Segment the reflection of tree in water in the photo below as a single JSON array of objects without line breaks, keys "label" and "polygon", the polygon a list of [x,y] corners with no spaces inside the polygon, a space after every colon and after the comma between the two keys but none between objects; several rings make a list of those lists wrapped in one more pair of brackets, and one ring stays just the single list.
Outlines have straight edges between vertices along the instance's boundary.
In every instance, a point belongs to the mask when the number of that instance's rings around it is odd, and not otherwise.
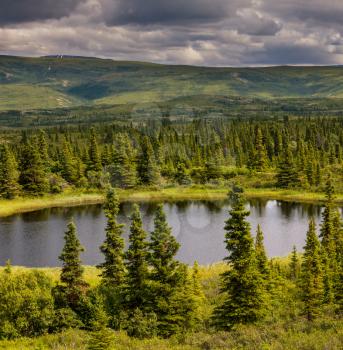
[{"label": "reflection of tree in water", "polygon": [[267,207],[268,200],[255,198],[251,198],[253,199],[249,199],[248,204],[249,202],[250,207],[257,211],[258,215],[260,217],[265,215],[266,205]]},{"label": "reflection of tree in water", "polygon": [[21,215],[22,220],[25,222],[40,222],[47,221],[49,218],[51,210],[50,208],[46,208],[48,209],[44,209],[37,211],[33,212],[23,213]]},{"label": "reflection of tree in water", "polygon": [[295,213],[297,214],[302,218],[306,218],[313,217],[317,218],[320,216],[321,212],[321,206],[317,204],[309,203],[291,202],[281,201],[277,201],[277,205],[281,210],[281,214],[286,218],[289,220]]}]

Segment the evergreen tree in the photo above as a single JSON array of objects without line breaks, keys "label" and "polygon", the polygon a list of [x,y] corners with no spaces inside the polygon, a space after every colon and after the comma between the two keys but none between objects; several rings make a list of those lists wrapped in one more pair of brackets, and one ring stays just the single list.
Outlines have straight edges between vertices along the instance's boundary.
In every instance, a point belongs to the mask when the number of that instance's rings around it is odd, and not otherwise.
[{"label": "evergreen tree", "polygon": [[138,160],[138,172],[141,183],[145,185],[154,185],[159,183],[160,175],[153,148],[150,141],[148,137],[144,136],[142,140],[141,147],[141,153]]},{"label": "evergreen tree", "polygon": [[187,271],[184,265],[175,260],[175,256],[180,246],[172,234],[171,229],[167,223],[165,214],[163,210],[163,206],[159,205],[155,213],[154,226],[154,230],[151,234],[149,259],[152,269],[150,276],[152,282],[151,286],[152,300],[151,299],[152,311],[157,315],[157,322],[160,336],[169,336],[185,328],[186,325],[190,326],[195,308],[195,301],[191,292],[191,286],[187,276]]},{"label": "evergreen tree", "polygon": [[296,187],[299,183],[299,175],[295,164],[292,155],[291,151],[289,147],[288,146],[285,152],[284,152],[280,162],[279,161],[279,166],[277,176],[277,186],[281,188],[285,188]]},{"label": "evergreen tree", "polygon": [[320,243],[316,234],[316,232],[314,220],[310,220],[308,232],[307,233],[306,244],[304,248],[304,254],[303,258],[301,276],[302,298],[304,302],[304,311],[308,320],[311,321],[317,317],[320,313],[323,302],[324,295],[323,276],[323,272],[320,248]]},{"label": "evergreen tree", "polygon": [[257,231],[255,242],[255,252],[257,261],[257,265],[260,272],[265,278],[269,278],[269,270],[268,259],[265,251],[264,242],[264,238],[262,230],[260,226],[258,224]]},{"label": "evergreen tree", "polygon": [[60,279],[63,285],[64,289],[64,294],[66,298],[67,302],[70,307],[75,308],[78,304],[87,284],[83,279],[83,272],[84,270],[81,264],[80,253],[84,251],[77,236],[77,232],[75,224],[71,221],[68,225],[68,229],[65,233],[64,238],[65,243],[61,254],[59,258],[62,262],[62,269]]},{"label": "evergreen tree", "polygon": [[267,166],[267,155],[266,148],[263,142],[263,138],[262,133],[260,128],[257,128],[256,132],[255,141],[254,157],[253,166],[255,170],[260,171],[264,171]]},{"label": "evergreen tree", "polygon": [[292,250],[290,266],[290,272],[291,278],[292,280],[296,280],[298,278],[299,272],[299,260],[297,250],[295,245],[294,245]]},{"label": "evergreen tree", "polygon": [[222,275],[222,293],[225,293],[225,299],[223,304],[215,309],[213,319],[215,326],[220,329],[231,329],[234,325],[239,324],[253,323],[261,319],[264,315],[266,311],[266,305],[265,284],[262,276],[259,271],[256,257],[254,249],[254,245],[250,230],[250,225],[245,219],[249,214],[244,205],[244,200],[240,189],[236,188],[231,192],[231,196],[233,203],[230,212],[231,217],[226,222],[225,231],[226,229],[225,241],[229,256],[225,259],[229,265],[229,270]]},{"label": "evergreen tree", "polygon": [[100,249],[104,256],[104,262],[97,266],[102,270],[101,275],[105,283],[111,285],[114,287],[120,286],[123,282],[125,273],[124,260],[124,241],[122,237],[123,233],[123,225],[117,222],[117,216],[119,212],[119,199],[113,188],[110,188],[107,193],[106,203],[104,208],[107,220],[106,233],[106,237],[104,242],[101,246]]},{"label": "evergreen tree", "polygon": [[12,199],[18,195],[20,190],[20,187],[18,182],[19,178],[19,174],[16,161],[14,156],[7,145],[1,145],[0,148],[0,198],[8,199]]},{"label": "evergreen tree", "polygon": [[30,142],[24,144],[22,151],[20,168],[21,172],[19,180],[24,190],[28,193],[32,195],[41,195],[49,191],[49,187],[48,178],[44,164],[41,158],[37,143],[35,139]]},{"label": "evergreen tree", "polygon": [[334,200],[334,188],[331,179],[330,175],[327,181],[325,190],[326,196],[326,200],[324,209],[322,215],[322,222],[320,231],[320,235],[322,247],[322,255],[324,274],[324,288],[325,294],[324,301],[327,303],[331,303],[334,298],[334,279],[337,273],[336,245],[335,237],[336,229],[334,225],[334,221],[336,210],[333,200]]},{"label": "evergreen tree", "polygon": [[126,260],[125,263],[127,272],[126,279],[126,287],[124,291],[125,307],[129,317],[132,316],[136,309],[138,309],[144,313],[147,308],[147,300],[148,274],[149,276],[148,267],[148,248],[147,235],[142,226],[142,221],[140,211],[138,205],[134,204],[133,213],[131,217],[131,222],[129,238],[129,246],[125,256]]},{"label": "evergreen tree", "polygon": [[97,141],[96,133],[94,128],[91,128],[90,144],[89,151],[89,162],[88,169],[89,171],[100,172],[102,171],[101,156],[100,157],[99,147]]}]

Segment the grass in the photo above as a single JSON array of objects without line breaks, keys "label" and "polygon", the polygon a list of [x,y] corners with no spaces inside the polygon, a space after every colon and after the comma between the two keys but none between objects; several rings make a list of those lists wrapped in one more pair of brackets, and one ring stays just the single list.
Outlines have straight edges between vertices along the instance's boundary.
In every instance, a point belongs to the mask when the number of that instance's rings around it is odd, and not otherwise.
[{"label": "grass", "polygon": [[[140,202],[149,201],[166,201],[189,200],[222,200],[227,198],[228,187],[200,186],[193,186],[191,187],[175,187],[155,189],[119,190],[120,199],[124,201],[136,201]],[[0,200],[0,218],[18,213],[27,212],[46,208],[103,203],[104,197],[103,193],[90,193],[69,192],[61,194],[30,198],[26,197],[10,200]],[[300,202],[319,202],[323,201],[325,197],[323,193],[316,193],[293,190],[265,189],[258,189],[248,188],[245,195],[249,198],[271,199]],[[340,194],[336,196],[337,203],[343,203],[343,195]]]}]

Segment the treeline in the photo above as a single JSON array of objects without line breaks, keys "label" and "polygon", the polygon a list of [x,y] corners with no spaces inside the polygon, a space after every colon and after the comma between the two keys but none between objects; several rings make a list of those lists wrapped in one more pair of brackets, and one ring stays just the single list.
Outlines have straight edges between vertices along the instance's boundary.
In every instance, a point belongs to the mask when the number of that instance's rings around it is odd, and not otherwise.
[{"label": "treeline", "polygon": [[127,188],[171,184],[185,185],[211,183],[218,184],[239,176],[248,177],[254,174],[261,179],[262,186],[265,173],[274,175],[268,186],[276,186],[282,188],[308,188],[318,190],[323,188],[323,175],[330,171],[339,185],[342,181],[343,141],[343,119],[324,118],[289,120],[285,117],[284,121],[230,121],[222,119],[205,120],[188,123],[180,121],[173,123],[167,119],[162,124],[158,122],[149,122],[123,125],[119,124],[104,125],[91,128],[85,126],[47,129],[43,130],[26,130],[20,133],[11,131],[1,134],[0,157],[0,197],[5,198],[13,198],[19,194],[38,195],[63,192],[67,188],[96,189],[104,188],[109,184],[115,187]]},{"label": "treeline", "polygon": [[[246,219],[248,215],[242,190],[236,186],[230,193],[231,207],[225,227],[225,242],[228,254],[225,259],[227,267],[221,278],[221,288],[218,295],[205,295],[203,287],[199,281],[199,269],[196,263],[191,270],[174,258],[180,246],[172,234],[161,205],[156,209],[153,232],[148,235],[143,228],[139,206],[135,206],[132,214],[128,246],[124,250],[123,225],[118,222],[119,202],[115,190],[109,189],[104,209],[107,218],[106,237],[100,248],[105,260],[98,266],[101,279],[97,286],[89,286],[84,279],[80,254],[83,250],[78,238],[75,225],[71,222],[64,236],[65,244],[60,257],[62,267],[59,282],[55,286],[45,274],[36,271],[15,275],[9,263],[0,276],[0,338],[12,338],[22,336],[34,336],[48,332],[58,332],[66,328],[80,328],[95,332],[92,339],[93,349],[106,348],[107,327],[117,330],[125,330],[129,336],[141,338],[157,336],[165,338],[186,333],[213,329],[229,331],[240,325],[268,322],[273,323],[277,319],[302,317],[311,322],[321,316],[341,318],[343,310],[343,223],[339,212],[333,203],[333,189],[330,179],[326,186],[327,199],[323,213],[319,238],[313,220],[309,224],[304,252],[301,258],[294,248],[289,266],[282,266],[273,259],[268,260],[264,247],[262,229],[258,226],[255,241],[252,236],[249,224]],[[280,308],[287,309],[287,316],[277,312]],[[288,310],[288,303],[293,303],[294,309]],[[204,313],[203,304],[211,305]]]}]

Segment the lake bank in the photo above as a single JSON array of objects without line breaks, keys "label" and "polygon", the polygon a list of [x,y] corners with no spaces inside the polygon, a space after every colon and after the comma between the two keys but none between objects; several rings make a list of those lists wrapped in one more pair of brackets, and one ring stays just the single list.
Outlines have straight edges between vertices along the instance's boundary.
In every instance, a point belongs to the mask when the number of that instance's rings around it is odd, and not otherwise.
[{"label": "lake bank", "polygon": [[[101,204],[104,200],[104,194],[100,193],[83,193],[72,192],[46,196],[36,198],[22,197],[11,200],[0,200],[0,217],[8,216],[19,213],[23,213],[48,208],[93,204]],[[169,201],[192,200],[223,200],[227,198],[228,188],[219,188],[200,186],[198,187],[174,187],[161,189],[133,190],[118,190],[121,201],[139,201],[143,202],[152,201]],[[271,200],[278,200],[300,202],[322,202],[325,198],[324,193],[316,193],[293,190],[265,189],[246,189],[245,193],[248,198],[253,198]],[[336,196],[336,203],[343,203],[343,195],[340,194]]]}]

